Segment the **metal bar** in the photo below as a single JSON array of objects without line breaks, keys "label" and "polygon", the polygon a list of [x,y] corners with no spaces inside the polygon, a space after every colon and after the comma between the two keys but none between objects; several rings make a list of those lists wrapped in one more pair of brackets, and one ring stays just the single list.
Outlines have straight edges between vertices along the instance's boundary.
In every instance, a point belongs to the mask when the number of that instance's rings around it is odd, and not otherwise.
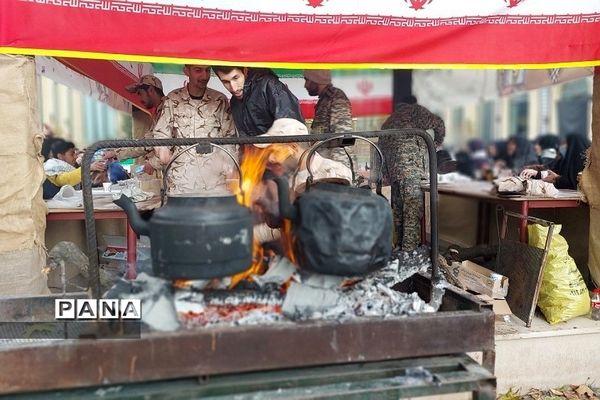
[{"label": "metal bar", "polygon": [[[379,362],[348,364],[340,366],[331,366],[216,376],[202,379],[186,379],[120,386],[118,392],[103,391],[102,397],[108,399],[136,399],[142,397],[147,400],[168,398],[173,400],[194,398],[213,399],[213,400],[234,398],[239,399],[317,399],[383,399],[463,392],[479,392],[486,388],[495,394],[495,379],[490,372],[480,367],[465,354],[439,357],[419,358]],[[52,398],[69,399],[81,399],[96,398],[99,392],[95,387],[83,390],[73,390],[48,393],[30,394],[11,397],[16,400],[26,397],[30,399]]]},{"label": "metal bar", "polygon": [[554,225],[554,223],[553,222],[538,218],[527,215],[517,213],[504,210],[506,211],[503,211],[506,216],[509,216],[520,219],[524,219],[528,221],[548,227]]},{"label": "metal bar", "polygon": [[528,217],[528,201],[523,201],[520,208],[521,209],[521,213],[525,216],[525,218],[520,220],[519,224],[520,228],[520,235],[519,235],[521,243],[527,243],[527,237],[528,239],[527,230],[527,222],[528,222],[526,218]]},{"label": "metal bar", "polygon": [[22,347],[0,347],[0,377],[0,393],[10,393],[181,378],[186,377],[313,366],[389,360],[452,354],[471,351],[492,350],[494,346],[494,314],[489,308],[478,312],[469,310],[431,313],[404,318],[349,321],[342,324],[338,322],[319,322],[224,328],[208,328],[170,333],[144,335],[138,340],[80,340],[26,345]]},{"label": "metal bar", "polygon": [[[90,273],[90,284],[93,298],[101,298],[101,293],[96,232],[95,226],[90,168],[94,153],[98,150],[107,148],[124,147],[135,147],[188,146],[196,144],[237,145],[261,143],[280,143],[311,142],[325,140],[331,138],[331,134],[315,134],[310,135],[267,137],[210,138],[183,138],[161,139],[119,140],[106,140],[97,142],[87,148],[82,161],[82,189]],[[429,158],[430,200],[431,252],[432,274],[432,289],[440,284],[441,275],[438,264],[439,241],[438,236],[438,202],[437,179],[437,161],[434,141],[427,132],[417,129],[395,129],[382,131],[354,132],[347,137],[358,136],[369,138],[388,136],[398,136],[409,137],[420,136],[426,142]]]},{"label": "metal bar", "polygon": [[128,222],[127,223],[127,230],[126,234],[127,242],[127,270],[126,279],[132,280],[136,278],[137,274],[136,266],[137,256],[137,235]]}]

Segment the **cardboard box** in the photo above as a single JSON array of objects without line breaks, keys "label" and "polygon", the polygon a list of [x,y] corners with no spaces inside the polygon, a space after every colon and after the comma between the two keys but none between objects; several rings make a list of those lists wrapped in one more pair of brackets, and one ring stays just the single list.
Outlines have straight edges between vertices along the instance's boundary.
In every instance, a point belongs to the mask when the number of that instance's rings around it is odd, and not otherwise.
[{"label": "cardboard box", "polygon": [[456,277],[467,289],[477,293],[486,295],[496,299],[504,299],[508,292],[508,278],[502,275],[490,270],[470,261],[464,261],[461,263],[453,263],[452,268],[458,267],[458,273]]},{"label": "cardboard box", "polygon": [[507,315],[511,315],[512,312],[506,300],[504,299],[495,299],[490,297],[486,295],[477,295],[477,297],[486,303],[491,304],[493,308],[493,312],[497,315],[502,316]]}]

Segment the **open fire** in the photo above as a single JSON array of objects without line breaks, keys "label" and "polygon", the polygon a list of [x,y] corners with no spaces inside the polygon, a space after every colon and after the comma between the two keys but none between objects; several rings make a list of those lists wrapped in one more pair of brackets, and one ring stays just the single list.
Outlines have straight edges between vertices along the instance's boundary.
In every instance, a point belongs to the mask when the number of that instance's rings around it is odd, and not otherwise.
[{"label": "open fire", "polygon": [[[226,278],[202,280],[177,280],[173,282],[141,274],[131,285],[126,296],[137,293],[142,300],[145,322],[154,330],[169,330],[202,326],[281,323],[312,319],[339,320],[361,317],[392,317],[434,311],[433,307],[420,298],[416,293],[404,293],[394,290],[394,286],[416,273],[425,271],[431,266],[427,247],[409,254],[401,253],[385,267],[373,273],[359,277],[345,277],[319,274],[298,268],[292,244],[292,222],[284,218],[281,230],[279,252],[264,248],[258,239],[254,239],[252,265],[245,271]],[[285,161],[298,152],[297,144],[274,144],[264,148],[246,146],[241,167],[243,179],[240,185],[232,185],[239,203],[253,209],[256,218],[254,224],[265,224],[264,207],[256,207],[261,198],[273,196],[263,178],[268,167],[276,174],[283,174]]]}]

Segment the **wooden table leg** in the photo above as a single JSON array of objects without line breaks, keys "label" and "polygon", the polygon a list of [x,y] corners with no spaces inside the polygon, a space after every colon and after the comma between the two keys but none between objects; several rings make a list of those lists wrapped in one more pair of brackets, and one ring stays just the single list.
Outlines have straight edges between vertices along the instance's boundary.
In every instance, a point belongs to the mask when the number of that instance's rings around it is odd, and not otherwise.
[{"label": "wooden table leg", "polygon": [[[520,240],[523,244],[528,242],[528,232],[527,228],[528,222],[526,218],[524,218],[519,221],[520,227]],[[528,201],[522,201],[521,204],[521,208],[520,212],[524,217],[528,217],[528,213],[529,205]]]},{"label": "wooden table leg", "polygon": [[137,255],[136,251],[137,247],[137,234],[133,230],[130,225],[128,221],[127,222],[127,269],[126,278],[130,280],[135,279],[137,275],[136,266],[136,261]]}]

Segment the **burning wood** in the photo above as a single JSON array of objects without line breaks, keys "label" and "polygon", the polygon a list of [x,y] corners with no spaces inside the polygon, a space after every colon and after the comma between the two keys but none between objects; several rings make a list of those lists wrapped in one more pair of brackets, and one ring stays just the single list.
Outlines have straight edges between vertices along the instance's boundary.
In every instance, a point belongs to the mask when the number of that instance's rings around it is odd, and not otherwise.
[{"label": "burning wood", "polygon": [[[255,206],[259,198],[265,196],[266,188],[263,182],[263,178],[266,170],[269,165],[281,165],[291,156],[296,153],[298,144],[273,144],[265,148],[258,148],[251,146],[244,147],[244,154],[241,165],[243,177],[243,182],[238,186],[242,189],[236,193],[239,202],[245,206],[253,208],[259,218],[261,223],[257,224],[258,229],[266,229],[261,224],[265,219],[261,209]],[[253,246],[253,263],[249,269],[241,273],[234,275],[231,280],[230,288],[234,288],[240,281],[249,279],[264,272],[264,263],[263,265],[264,252],[263,247],[259,239],[265,235],[255,235]],[[294,257],[291,251],[292,246],[283,244],[286,249],[286,255],[293,260]],[[272,233],[273,237],[278,236]]]},{"label": "burning wood", "polygon": [[[425,271],[430,265],[426,249],[422,248],[410,254],[403,253],[385,268],[361,279],[354,279],[309,273],[305,271],[296,271],[287,259],[274,258],[267,273],[260,278],[256,278],[257,287],[253,290],[238,290],[202,291],[177,297],[176,305],[179,317],[187,328],[199,326],[281,323],[285,321],[291,322],[301,320],[344,320],[360,317],[372,317],[387,318],[436,311],[415,293],[408,294],[392,290],[393,286],[420,271]],[[290,282],[288,290],[284,294],[281,288],[283,282]]]}]

